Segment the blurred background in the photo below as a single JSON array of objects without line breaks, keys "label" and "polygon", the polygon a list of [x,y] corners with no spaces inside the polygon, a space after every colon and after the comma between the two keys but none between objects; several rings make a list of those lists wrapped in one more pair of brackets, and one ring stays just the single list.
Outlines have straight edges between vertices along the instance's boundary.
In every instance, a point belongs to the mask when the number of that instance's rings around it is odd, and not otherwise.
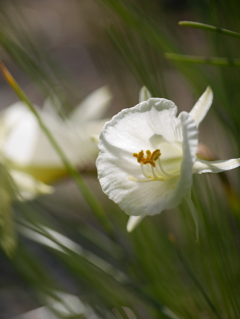
[{"label": "blurred background", "polygon": [[[176,209],[146,219],[130,235],[126,230],[128,216],[104,195],[98,182],[94,163],[97,153],[97,149],[83,162],[73,161],[87,186],[106,212],[107,224],[93,212],[71,177],[64,171],[55,178],[39,179],[56,188],[53,194],[35,196],[23,201],[11,199],[11,220],[16,246],[9,256],[7,249],[0,250],[0,318],[30,319],[35,318],[173,318],[240,318],[240,261],[239,250],[240,238],[239,169],[214,176],[198,176],[194,179],[193,198],[200,217],[200,245],[195,242],[195,227],[187,208],[183,205]],[[67,0],[22,0],[2,1],[0,3],[0,53],[1,59],[32,103],[44,111],[47,98],[57,102],[50,105],[51,112],[55,112],[64,122],[89,94],[106,85],[109,104],[99,118],[108,119],[121,110],[136,105],[139,99],[139,91],[144,84],[154,97],[163,97],[172,100],[182,110],[189,111],[209,84],[214,92],[213,106],[200,128],[200,142],[204,144],[203,157],[212,160],[239,157],[240,115],[239,36],[228,36],[220,32],[212,32],[178,25],[179,21],[196,21],[240,32],[239,17],[240,6],[237,0],[226,1],[148,0]],[[0,79],[0,120],[3,128],[5,111],[19,100],[2,75]],[[79,159],[85,150],[82,136],[79,140]],[[30,176],[40,176],[37,167],[31,167]],[[24,135],[21,139],[20,154],[25,152]],[[85,130],[85,121],[74,125]],[[77,147],[78,141],[75,135],[73,146]],[[10,159],[3,159],[4,166]]]}]

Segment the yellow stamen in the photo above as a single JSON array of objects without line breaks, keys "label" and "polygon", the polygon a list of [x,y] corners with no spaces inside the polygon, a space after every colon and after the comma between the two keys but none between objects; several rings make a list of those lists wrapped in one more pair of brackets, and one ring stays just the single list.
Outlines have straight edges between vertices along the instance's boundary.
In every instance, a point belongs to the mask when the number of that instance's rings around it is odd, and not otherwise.
[{"label": "yellow stamen", "polygon": [[133,153],[133,156],[137,158],[138,163],[142,163],[144,165],[149,164],[153,167],[157,166],[156,165],[155,162],[160,157],[161,153],[159,149],[156,149],[156,150],[152,152],[149,150],[146,151],[146,158],[142,149],[139,153]]},{"label": "yellow stamen", "polygon": [[152,153],[151,158],[152,160],[156,161],[161,155],[161,153],[159,149],[157,149]]}]

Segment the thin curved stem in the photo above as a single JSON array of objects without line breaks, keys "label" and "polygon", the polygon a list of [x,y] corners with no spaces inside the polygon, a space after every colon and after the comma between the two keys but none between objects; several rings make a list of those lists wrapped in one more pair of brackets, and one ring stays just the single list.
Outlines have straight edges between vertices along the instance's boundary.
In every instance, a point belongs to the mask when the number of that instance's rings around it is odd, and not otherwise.
[{"label": "thin curved stem", "polygon": [[214,26],[202,23],[190,21],[180,21],[179,24],[181,26],[183,26],[195,28],[204,30],[211,31],[223,34],[234,37],[239,38],[240,38],[240,33]]}]

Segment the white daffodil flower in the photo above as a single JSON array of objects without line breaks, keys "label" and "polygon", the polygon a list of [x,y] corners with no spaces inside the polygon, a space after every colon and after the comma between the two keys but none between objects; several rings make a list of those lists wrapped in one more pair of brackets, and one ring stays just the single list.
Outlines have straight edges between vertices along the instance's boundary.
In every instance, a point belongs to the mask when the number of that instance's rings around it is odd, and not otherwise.
[{"label": "white daffodil flower", "polygon": [[198,239],[198,220],[196,210],[192,202],[190,193],[192,184],[192,173],[216,173],[235,168],[240,166],[240,159],[233,159],[225,161],[206,161],[198,159],[196,155],[198,144],[198,126],[205,116],[212,103],[213,97],[212,89],[208,87],[190,112],[182,112],[177,116],[177,107],[172,101],[160,98],[149,98],[149,94],[145,88],[141,91],[140,96],[141,103],[131,108],[123,110],[106,123],[100,136],[99,145],[100,152],[97,161],[98,177],[103,191],[127,213],[130,217],[127,227],[130,232],[145,216],[159,214],[164,210],[176,207],[185,199],[193,216],[196,226],[196,235]]},{"label": "white daffodil flower", "polygon": [[[51,182],[61,176],[65,175],[66,171],[58,155],[51,144],[42,131],[35,117],[24,103],[18,102],[0,113],[0,244],[7,254],[11,256],[16,246],[16,237],[12,217],[12,212],[11,205],[13,200],[29,200],[40,194],[48,194],[53,192],[54,188],[42,182]],[[46,101],[42,110],[39,110],[40,115],[56,140],[61,147],[72,164],[80,167],[87,163],[94,160],[97,154],[98,150],[95,144],[91,139],[91,135],[98,136],[106,120],[99,120],[109,103],[111,95],[107,87],[102,87],[91,94],[70,114],[69,119],[65,122],[59,117],[50,100]]]},{"label": "white daffodil flower", "polygon": [[[43,183],[39,185],[39,181],[50,183],[67,174],[67,172],[59,156],[40,127],[35,117],[23,102],[17,102],[0,113],[0,121],[4,124],[5,132],[0,148],[2,156],[10,169],[15,171],[14,175],[20,183],[25,183],[27,189],[33,186],[34,177],[38,182],[34,186],[35,192],[46,190]],[[99,119],[107,108],[111,99],[111,94],[106,86],[95,91],[77,106],[67,119],[63,120],[57,113],[49,99],[45,103],[43,109],[37,109],[43,121],[73,166],[81,168],[90,163],[93,163],[97,155],[98,150],[95,144],[91,139],[92,135],[99,135],[106,120]],[[20,175],[20,172],[29,174],[27,176]],[[29,173],[32,177],[30,181]]]}]

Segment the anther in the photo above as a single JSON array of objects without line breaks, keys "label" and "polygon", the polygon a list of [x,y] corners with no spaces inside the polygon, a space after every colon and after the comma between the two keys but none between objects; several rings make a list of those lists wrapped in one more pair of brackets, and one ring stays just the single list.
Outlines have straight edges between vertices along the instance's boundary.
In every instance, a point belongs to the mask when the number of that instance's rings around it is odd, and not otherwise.
[{"label": "anther", "polygon": [[133,156],[137,158],[138,163],[142,163],[144,165],[149,164],[154,167],[156,166],[155,161],[160,157],[161,153],[159,149],[156,149],[153,153],[149,150],[146,151],[146,158],[144,155],[144,151],[142,150],[138,153],[133,153]]},{"label": "anther", "polygon": [[138,153],[133,153],[133,156],[137,158],[138,163],[142,163],[142,159],[144,158],[144,151],[142,150]]},{"label": "anther", "polygon": [[156,161],[161,155],[161,153],[159,149],[157,149],[152,153],[151,158],[152,160]]}]

